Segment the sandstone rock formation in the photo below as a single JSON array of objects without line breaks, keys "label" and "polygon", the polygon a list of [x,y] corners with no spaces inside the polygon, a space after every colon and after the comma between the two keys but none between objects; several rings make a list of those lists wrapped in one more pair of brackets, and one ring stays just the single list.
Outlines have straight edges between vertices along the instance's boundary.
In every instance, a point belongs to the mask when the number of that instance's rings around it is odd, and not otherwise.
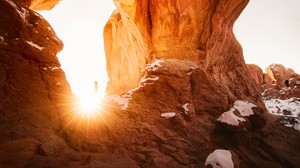
[{"label": "sandstone rock formation", "polygon": [[263,73],[263,80],[264,82],[262,83],[268,86],[270,86],[274,84],[273,80],[272,79],[267,73]]},{"label": "sandstone rock formation", "polygon": [[[271,97],[275,98],[286,99],[292,97],[296,97],[300,98],[300,75],[296,73],[293,69],[289,68],[285,68],[283,65],[279,64],[272,64],[266,68],[267,73],[265,76],[264,81],[265,79],[264,85],[262,85],[263,90],[262,90],[264,98],[265,97]],[[269,82],[271,79],[271,83]]]},{"label": "sandstone rock formation", "polygon": [[69,102],[72,95],[64,74],[60,67],[56,54],[61,50],[63,46],[61,41],[57,38],[55,33],[49,24],[38,14],[10,0],[1,0],[0,3],[0,100],[0,135],[0,167],[31,167],[28,161],[34,159],[34,155],[40,146],[46,155],[57,155],[63,141],[56,134],[62,127],[60,119],[64,111],[62,106]]},{"label": "sandstone rock formation", "polygon": [[291,78],[296,78],[300,76],[296,73],[295,73],[293,69],[289,68],[285,68],[283,65],[279,64],[272,64],[266,68],[266,71],[269,77],[272,79],[272,83],[275,84],[280,85],[281,87],[285,85],[285,80]]},{"label": "sandstone rock formation", "polygon": [[257,76],[263,76],[263,83],[256,83],[260,86],[262,95],[268,112],[275,115],[279,116],[279,122],[286,126],[294,129],[300,131],[300,107],[299,109],[300,101],[300,75],[296,73],[292,68],[286,68],[282,65],[278,64],[273,64],[267,67],[268,73],[262,73],[261,69],[255,65],[247,65],[249,71],[253,79],[257,80]]},{"label": "sandstone rock formation", "polygon": [[18,3],[25,7],[28,7],[34,10],[49,10],[53,8],[57,3],[58,5],[59,0],[14,0],[14,2]]},{"label": "sandstone rock formation", "polygon": [[256,84],[260,86],[260,85],[264,84],[264,75],[262,69],[258,66],[254,64],[247,64],[247,67],[250,73],[251,77],[255,80]]},{"label": "sandstone rock formation", "polygon": [[[249,75],[244,62],[240,45],[236,40],[232,32],[232,25],[248,2],[247,0],[239,1],[207,1],[203,0],[193,1],[180,0],[174,1],[152,1],[115,1],[118,10],[111,17],[105,28],[104,34],[106,50],[108,75],[110,80],[108,87],[108,93],[120,94],[135,87],[142,76],[142,70],[147,62],[150,63],[155,58],[159,58],[166,59],[171,58],[189,60],[195,63],[210,75],[214,76],[215,80],[227,91],[229,95],[242,96],[244,92],[236,93],[231,93],[236,91],[235,86],[245,86],[246,91],[252,94],[256,94],[252,79],[241,79],[236,76],[247,76]],[[126,37],[127,40],[119,40]]]},{"label": "sandstone rock formation", "polygon": [[[106,28],[106,43],[106,49],[109,57],[108,62],[112,88],[107,89],[112,93],[126,92],[120,97],[116,96],[106,98],[98,114],[92,118],[83,118],[77,115],[76,100],[72,93],[55,54],[62,49],[62,44],[51,27],[40,15],[23,5],[11,0],[0,0],[0,167],[6,168],[17,167],[58,167],[203,167],[207,156],[216,149],[227,149],[233,151],[240,160],[240,167],[295,167],[300,164],[298,159],[300,135],[295,131],[284,127],[265,113],[258,88],[248,71],[241,55],[241,49],[234,37],[231,30],[234,21],[248,1],[176,1],[175,5],[169,1],[115,1],[121,14],[115,13],[115,20],[111,20]],[[250,107],[254,114],[244,117],[245,121],[236,126],[220,124],[217,119],[222,113],[229,110],[237,99],[249,101],[258,107]],[[182,28],[170,25],[180,17]],[[194,37],[183,35],[179,41],[176,36],[181,33],[189,34],[191,30]],[[203,8],[203,15],[197,19],[189,19],[198,16],[199,8]],[[164,34],[160,34],[159,26],[162,21]],[[159,20],[149,22],[150,15]],[[202,24],[198,29],[193,29],[195,24]],[[186,6],[184,2],[191,2],[193,6]],[[176,13],[178,6],[184,13]],[[242,112],[234,114],[240,118]],[[123,39],[129,39],[128,43],[124,43]],[[165,13],[167,7],[171,13]],[[117,75],[121,77],[119,85]],[[168,18],[165,22],[161,16]],[[129,17],[123,21],[124,15]],[[167,48],[161,50],[160,45]],[[123,68],[122,63],[128,63]],[[266,125],[264,117],[268,119]],[[121,109],[118,104],[123,104]],[[119,45],[125,45],[121,49]],[[289,141],[285,140],[289,135]]]}]

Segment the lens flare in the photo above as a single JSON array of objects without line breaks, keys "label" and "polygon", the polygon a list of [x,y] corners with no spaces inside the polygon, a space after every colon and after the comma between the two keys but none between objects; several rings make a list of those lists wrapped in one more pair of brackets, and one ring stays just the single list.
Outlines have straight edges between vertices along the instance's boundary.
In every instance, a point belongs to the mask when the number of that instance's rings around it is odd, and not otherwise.
[{"label": "lens flare", "polygon": [[100,97],[95,94],[86,94],[88,95],[80,96],[77,101],[78,108],[77,113],[82,117],[87,117],[89,118],[97,116],[100,113],[101,109],[101,101]]}]

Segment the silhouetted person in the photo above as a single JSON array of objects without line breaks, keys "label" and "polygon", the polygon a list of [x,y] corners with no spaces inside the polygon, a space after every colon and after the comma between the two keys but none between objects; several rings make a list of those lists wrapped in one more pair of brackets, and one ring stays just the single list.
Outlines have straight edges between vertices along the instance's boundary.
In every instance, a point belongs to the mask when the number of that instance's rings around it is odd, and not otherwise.
[{"label": "silhouetted person", "polygon": [[287,79],[285,79],[284,83],[286,87],[289,87],[289,80]]},{"label": "silhouetted person", "polygon": [[97,94],[98,90],[98,82],[96,80],[94,83],[94,93]]}]

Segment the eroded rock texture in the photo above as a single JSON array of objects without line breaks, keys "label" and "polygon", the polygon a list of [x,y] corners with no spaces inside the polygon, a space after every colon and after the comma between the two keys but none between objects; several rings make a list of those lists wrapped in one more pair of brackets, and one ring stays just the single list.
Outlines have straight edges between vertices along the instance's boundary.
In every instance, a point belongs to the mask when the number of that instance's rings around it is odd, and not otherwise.
[{"label": "eroded rock texture", "polygon": [[39,147],[51,149],[45,153],[52,155],[57,155],[60,147],[63,145],[62,140],[56,134],[61,128],[60,116],[62,113],[62,108],[58,108],[66,103],[66,97],[72,96],[71,92],[63,71],[58,67],[61,67],[55,54],[63,48],[62,42],[57,38],[55,33],[49,24],[38,14],[10,0],[1,0],[0,3],[0,124],[0,167],[31,167],[30,157],[38,168],[38,162],[33,161]]},{"label": "eroded rock texture", "polygon": [[[266,76],[265,81],[262,86],[262,90],[264,98],[265,97],[270,97],[274,98],[287,99],[293,97],[295,97],[300,98],[300,75],[296,73],[293,69],[284,67],[283,65],[279,64],[272,64],[266,68],[266,72],[267,72]],[[268,81],[271,80],[271,83]]]},{"label": "eroded rock texture", "polygon": [[[108,75],[110,80],[108,84],[107,90],[109,94],[121,94],[128,90],[135,88],[145,72],[144,69],[146,63],[151,63],[154,59],[173,60],[177,68],[185,67],[189,64],[194,64],[190,68],[196,69],[198,73],[192,75],[192,78],[180,79],[182,83],[189,82],[193,89],[186,92],[193,98],[189,101],[195,105],[197,111],[205,112],[222,109],[228,109],[236,99],[245,100],[256,103],[260,108],[264,108],[258,88],[250,75],[243,58],[241,47],[233,35],[232,28],[235,21],[248,2],[247,0],[239,1],[234,0],[228,1],[223,0],[219,1],[198,0],[194,1],[187,0],[167,1],[159,0],[137,1],[114,1],[117,7],[117,11],[113,13],[104,30]],[[207,96],[199,96],[205,89],[217,91],[215,94],[207,94]],[[203,108],[204,103],[207,107],[214,106],[214,108]],[[223,103],[215,104],[215,99]],[[193,84],[194,80],[199,80],[197,84]],[[175,106],[179,101],[172,101]],[[171,97],[176,97],[176,92],[175,95],[168,95]],[[183,63],[178,60],[185,60]],[[166,95],[162,99],[167,99]],[[209,88],[206,84],[210,84]]]},{"label": "eroded rock texture", "polygon": [[[231,31],[232,24],[248,1],[175,1],[126,1],[115,1],[121,14],[115,13],[106,27],[106,50],[108,54],[108,68],[112,80],[108,89],[112,93],[126,92],[120,96],[107,96],[96,116],[85,118],[79,117],[77,105],[55,54],[62,49],[62,44],[48,23],[37,13],[20,4],[10,0],[0,0],[0,164],[0,168],[25,167],[35,168],[46,167],[80,167],[84,168],[89,167],[204,167],[205,158],[216,149],[232,150],[240,161],[240,167],[296,167],[300,164],[298,159],[300,135],[295,130],[284,127],[264,112],[257,86],[247,70],[242,57],[240,48]],[[242,120],[236,126],[220,122],[217,118],[232,108],[237,99],[256,104],[249,110],[254,114],[244,115],[242,110],[235,110],[231,115]],[[186,13],[180,22],[176,20],[181,16],[177,13],[179,8]],[[182,35],[182,39],[178,40],[179,29],[184,34],[189,34],[191,30],[192,36]],[[163,24],[163,35],[155,25]],[[182,28],[170,24],[183,22]],[[188,25],[203,25],[199,28],[188,26]],[[197,19],[198,13],[202,11],[201,16]],[[185,6],[191,2],[193,6]],[[201,39],[191,37],[195,35]],[[268,119],[266,124],[264,118]]]},{"label": "eroded rock texture", "polygon": [[219,1],[200,0],[194,1],[187,0],[167,1],[158,0],[138,1],[115,1],[118,10],[112,15],[105,28],[104,32],[106,51],[108,76],[110,80],[107,91],[111,94],[121,94],[125,91],[136,87],[143,74],[143,69],[146,63],[150,63],[154,59],[175,59],[188,60],[194,63],[216,82],[216,87],[219,87],[229,99],[248,99],[260,103],[259,96],[256,86],[252,78],[246,78],[249,74],[244,62],[241,47],[235,38],[232,32],[232,28],[235,21],[249,0],[238,1],[234,0],[228,1],[223,0]]}]

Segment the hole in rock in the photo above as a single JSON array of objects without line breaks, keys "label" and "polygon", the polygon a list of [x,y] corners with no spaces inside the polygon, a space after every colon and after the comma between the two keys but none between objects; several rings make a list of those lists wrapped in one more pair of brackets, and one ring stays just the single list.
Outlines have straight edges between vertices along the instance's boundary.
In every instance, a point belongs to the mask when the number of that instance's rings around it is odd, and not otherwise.
[{"label": "hole in rock", "polygon": [[64,43],[64,48],[58,55],[59,60],[70,84],[74,94],[79,97],[84,97],[94,92],[94,84],[96,80],[98,83],[98,90],[97,95],[101,97],[104,95],[107,81],[107,75],[105,61],[103,34],[103,29],[111,14],[115,8],[113,1],[107,1],[91,0],[87,1],[81,0],[71,1],[65,0],[67,1],[60,1],[59,4],[49,11],[40,11],[39,13],[51,24],[57,35]]},{"label": "hole in rock", "polygon": [[[108,1],[91,0],[87,1],[83,0],[78,0],[74,1],[70,0],[62,1],[50,11],[40,11],[39,13],[51,24],[57,35],[64,43],[64,49],[58,54],[58,58],[61,64],[61,67],[64,71],[73,93],[78,97],[80,108],[85,109],[87,115],[91,115],[90,112],[95,110],[94,108],[98,107],[100,100],[99,98],[104,97],[106,85],[108,79],[107,76],[105,59],[103,35],[103,29],[107,21],[115,8],[112,0]],[[95,81],[97,81],[98,88],[95,94]]]}]

